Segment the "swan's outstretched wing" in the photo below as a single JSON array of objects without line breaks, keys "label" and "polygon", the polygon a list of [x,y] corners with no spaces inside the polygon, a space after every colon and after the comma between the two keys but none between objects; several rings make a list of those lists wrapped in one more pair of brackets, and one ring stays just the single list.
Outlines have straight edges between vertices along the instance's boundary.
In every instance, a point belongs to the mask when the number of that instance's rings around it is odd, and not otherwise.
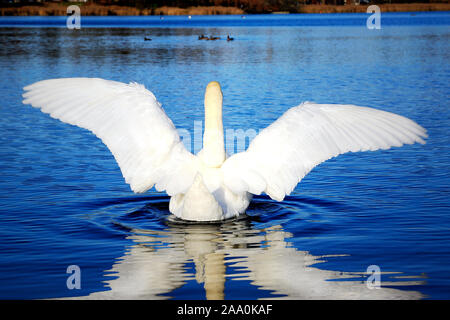
[{"label": "swan's outstretched wing", "polygon": [[154,186],[159,191],[165,190],[170,195],[185,191],[192,183],[196,173],[196,157],[185,149],[172,122],[165,113],[155,96],[142,85],[134,83],[126,84],[118,82],[93,78],[68,78],[64,79],[54,79],[37,82],[24,88],[24,103],[40,108],[42,112],[47,113],[52,117],[73,125],[90,130],[110,149],[121,169],[123,176],[133,191],[139,193],[144,192]]},{"label": "swan's outstretched wing", "polygon": [[227,159],[222,166],[225,185],[235,192],[247,191],[254,194],[266,193],[273,199],[280,201],[291,192],[306,174],[319,164],[342,153],[382,149],[418,142],[423,144],[426,137],[426,130],[411,120],[395,114],[370,108],[347,105],[336,105],[305,103],[290,109],[277,120],[258,134],[250,144],[247,151],[236,154]]}]

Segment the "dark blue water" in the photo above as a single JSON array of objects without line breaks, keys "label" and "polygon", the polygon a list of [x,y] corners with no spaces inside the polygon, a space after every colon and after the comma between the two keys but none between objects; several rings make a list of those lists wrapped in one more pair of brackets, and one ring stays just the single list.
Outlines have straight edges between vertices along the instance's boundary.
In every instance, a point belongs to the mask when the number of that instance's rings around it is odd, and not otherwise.
[{"label": "dark blue water", "polygon": [[[0,299],[77,297],[108,298],[202,299],[207,298],[381,298],[450,299],[450,136],[448,132],[450,113],[450,12],[381,14],[381,30],[367,30],[364,14],[203,17],[163,17],[81,18],[81,30],[67,30],[64,18],[0,18]],[[278,203],[264,196],[256,197],[244,219],[211,225],[182,225],[169,220],[168,197],[153,190],[143,195],[134,195],[124,182],[119,169],[108,149],[89,132],[59,122],[21,103],[22,87],[42,79],[81,76],[143,83],[155,94],[177,127],[194,132],[195,122],[203,119],[203,95],[206,84],[214,79],[221,82],[224,94],[224,129],[262,129],[289,108],[305,101],[363,105],[398,113],[416,121],[427,129],[430,137],[426,145],[415,145],[384,151],[342,155],[315,168],[284,202]],[[381,289],[368,290],[366,269],[375,264],[381,269]],[[81,271],[81,289],[68,289],[66,268],[77,264]],[[232,35],[236,41],[197,41],[197,35]]]},{"label": "dark blue water", "polygon": [[[245,15],[237,16],[233,15],[209,16],[149,16],[123,17],[119,19],[115,16],[94,17],[90,16],[82,17],[82,25],[85,27],[129,27],[133,28],[142,27],[146,28],[149,27],[180,27],[184,28],[189,27],[209,27],[213,26],[228,27],[252,27],[293,26],[297,27],[314,26],[357,26],[366,25],[366,20],[371,14],[361,13],[341,14],[312,14],[268,15]],[[398,13],[383,13],[382,22],[383,26],[415,25],[448,25],[448,12],[443,12],[402,12]],[[1,17],[0,21],[0,25],[7,26],[51,26],[66,27],[66,22],[67,18],[62,16],[39,16],[33,17],[14,16],[10,17]]]}]

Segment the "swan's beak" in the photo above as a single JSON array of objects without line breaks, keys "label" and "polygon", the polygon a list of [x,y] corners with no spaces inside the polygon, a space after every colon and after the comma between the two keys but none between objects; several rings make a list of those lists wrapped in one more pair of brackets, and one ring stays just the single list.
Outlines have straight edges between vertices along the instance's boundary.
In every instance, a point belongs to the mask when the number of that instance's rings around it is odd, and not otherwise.
[{"label": "swan's beak", "polygon": [[206,89],[205,98],[208,96],[222,96],[222,92],[220,84],[217,81],[213,81],[208,84]]}]

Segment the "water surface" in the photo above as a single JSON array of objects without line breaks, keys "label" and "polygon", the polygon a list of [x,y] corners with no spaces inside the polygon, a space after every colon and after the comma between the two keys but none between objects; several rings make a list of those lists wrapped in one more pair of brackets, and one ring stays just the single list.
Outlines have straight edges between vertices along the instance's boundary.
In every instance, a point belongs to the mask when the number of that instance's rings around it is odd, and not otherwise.
[{"label": "water surface", "polygon": [[[164,25],[153,17],[82,18],[82,30],[67,30],[61,18],[0,18],[0,173],[0,299],[79,297],[103,298],[203,299],[208,298],[322,298],[449,299],[450,290],[449,145],[450,13],[382,14],[382,30],[367,30],[365,23],[366,15],[317,15],[205,17],[165,17]],[[204,88],[209,81],[218,80],[224,89],[224,129],[260,129],[270,124],[289,108],[305,101],[362,105],[399,113],[416,121],[427,129],[430,136],[426,145],[415,145],[384,151],[343,155],[320,165],[310,173],[284,202],[278,203],[265,196],[256,197],[244,219],[211,225],[182,225],[168,221],[168,197],[152,190],[143,195],[134,195],[124,181],[113,157],[102,143],[87,131],[61,123],[20,102],[23,86],[43,79],[81,76],[142,83],[155,94],[177,127],[194,132],[195,121],[202,121]],[[68,290],[66,268],[77,264],[82,270],[81,289]],[[382,290],[367,289],[367,266],[380,266]],[[222,36],[218,41],[197,41],[198,34]],[[228,33],[236,39],[232,42],[224,41]]]}]

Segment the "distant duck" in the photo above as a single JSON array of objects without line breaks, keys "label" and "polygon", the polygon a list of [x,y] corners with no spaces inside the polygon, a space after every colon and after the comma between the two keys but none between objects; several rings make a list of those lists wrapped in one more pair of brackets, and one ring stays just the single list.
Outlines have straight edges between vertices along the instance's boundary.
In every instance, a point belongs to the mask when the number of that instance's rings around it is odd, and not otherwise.
[{"label": "distant duck", "polygon": [[216,40],[220,39],[220,37],[211,36],[206,40]]},{"label": "distant duck", "polygon": [[146,37],[145,36],[144,41],[152,41],[152,39],[148,37]]},{"label": "distant duck", "polygon": [[208,40],[208,37],[207,37],[202,34],[203,35],[198,36],[198,40]]},{"label": "distant duck", "polygon": [[228,35],[227,36],[227,41],[232,41],[235,39],[233,38]]}]

